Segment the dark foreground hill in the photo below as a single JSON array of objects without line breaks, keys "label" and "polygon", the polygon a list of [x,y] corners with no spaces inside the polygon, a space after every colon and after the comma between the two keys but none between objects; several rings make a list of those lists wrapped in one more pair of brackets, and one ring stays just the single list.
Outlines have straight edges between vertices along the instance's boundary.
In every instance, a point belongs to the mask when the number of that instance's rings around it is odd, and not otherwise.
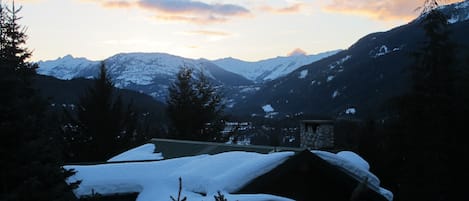
[{"label": "dark foreground hill", "polygon": [[[39,91],[41,95],[47,99],[50,104],[51,108],[59,111],[66,109],[72,110],[77,104],[80,97],[85,93],[86,89],[93,84],[93,80],[80,78],[69,80],[61,80],[50,76],[38,75],[34,78],[34,85]],[[165,110],[165,105],[148,95],[131,90],[115,88],[116,94],[120,94],[125,105],[131,103],[134,110],[139,113],[140,117],[144,119],[152,127],[164,127],[166,120],[164,112]]]}]

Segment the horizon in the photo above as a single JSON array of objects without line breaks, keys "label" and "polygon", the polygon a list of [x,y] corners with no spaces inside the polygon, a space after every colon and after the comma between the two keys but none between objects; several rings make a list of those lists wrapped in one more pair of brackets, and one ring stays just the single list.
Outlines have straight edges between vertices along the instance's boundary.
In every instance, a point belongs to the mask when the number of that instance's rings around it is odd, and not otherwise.
[{"label": "horizon", "polygon": [[311,56],[328,53],[331,52],[339,52],[344,50],[346,49],[337,49],[335,50],[330,50],[322,52],[310,54],[305,54],[297,55],[299,54],[291,55],[281,55],[269,58],[265,58],[258,60],[253,61],[249,61],[234,57],[229,56],[227,57],[213,59],[209,59],[201,57],[197,58],[184,57],[184,56],[170,54],[165,52],[121,52],[111,55],[110,55],[103,59],[90,59],[86,57],[81,57],[75,56],[71,54],[67,54],[62,56],[60,56],[54,59],[42,60],[36,60],[31,62],[46,62],[58,60],[63,59],[66,57],[70,56],[74,59],[86,59],[90,61],[95,62],[103,61],[112,57],[119,54],[166,54],[172,56],[185,58],[183,59],[190,59],[194,60],[205,59],[211,61],[213,61],[225,59],[234,59],[246,62],[259,62],[263,61],[277,58],[281,58],[297,56]]},{"label": "horizon", "polygon": [[[208,0],[117,0],[15,0],[16,5],[24,7],[19,14],[22,18],[20,23],[27,28],[26,33],[28,35],[27,46],[33,53],[31,61],[42,61],[53,60],[69,55],[78,58],[85,58],[96,61],[103,60],[118,53],[164,53],[192,59],[202,58],[212,60],[232,57],[245,61],[258,61],[296,53],[311,55],[330,51],[346,49],[361,38],[371,33],[385,31],[408,23],[420,14],[415,9],[423,3],[404,0],[384,0],[379,2],[358,0],[266,0],[255,1],[243,0],[226,0],[222,1]],[[460,2],[462,0],[447,0],[445,4]],[[2,3],[10,4],[11,0]]]}]

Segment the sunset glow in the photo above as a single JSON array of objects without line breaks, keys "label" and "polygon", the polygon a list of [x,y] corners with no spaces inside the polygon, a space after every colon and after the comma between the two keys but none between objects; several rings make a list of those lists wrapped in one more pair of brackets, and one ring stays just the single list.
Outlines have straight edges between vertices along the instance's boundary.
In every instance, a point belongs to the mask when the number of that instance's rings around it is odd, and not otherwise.
[{"label": "sunset glow", "polygon": [[[231,57],[252,61],[286,55],[296,50],[301,50],[309,54],[338,49],[346,49],[361,37],[373,32],[384,31],[409,22],[420,13],[415,10],[422,4],[418,1],[398,0],[254,0],[250,0],[15,0],[16,4],[23,6],[21,24],[27,26],[28,46],[33,52],[33,61],[54,59],[69,54],[78,57],[100,60],[121,52],[163,52],[190,58],[201,58],[212,59]],[[3,0],[3,4],[10,4],[12,0]],[[453,0],[445,3],[457,2]]]}]

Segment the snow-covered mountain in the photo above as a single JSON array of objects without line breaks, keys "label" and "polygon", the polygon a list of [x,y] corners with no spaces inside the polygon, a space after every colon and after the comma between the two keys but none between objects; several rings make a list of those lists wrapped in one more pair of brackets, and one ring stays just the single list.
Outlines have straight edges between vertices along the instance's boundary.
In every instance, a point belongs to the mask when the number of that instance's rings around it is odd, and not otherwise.
[{"label": "snow-covered mountain", "polygon": [[[227,88],[243,85],[252,85],[251,81],[237,74],[227,71],[204,59],[190,59],[163,53],[120,53],[108,58],[104,60],[108,71],[114,82],[117,87],[139,91],[150,95],[163,102],[167,95],[167,89],[175,79],[177,73],[181,67],[185,67],[192,68],[195,74],[202,72],[208,77],[217,85],[221,85]],[[88,60],[84,58],[76,58],[69,55],[52,61],[42,61],[38,62],[39,68],[37,73],[52,76],[61,79],[86,78],[90,78],[94,77],[98,74],[100,62]]]},{"label": "snow-covered mountain", "polygon": [[[258,88],[253,81],[263,82],[267,80],[274,79],[283,76],[304,65],[336,53],[338,51],[332,51],[315,55],[297,55],[286,57],[280,57],[264,60],[257,62],[247,62],[231,58],[212,61],[204,59],[191,59],[164,53],[119,53],[104,60],[109,73],[117,87],[139,91],[150,95],[163,102],[167,96],[167,89],[175,79],[177,73],[181,67],[188,67],[193,69],[196,74],[202,72],[211,79],[217,85],[222,86],[226,94],[229,94],[228,100],[229,104],[235,103],[237,99],[242,99],[253,92]],[[75,58],[70,55],[66,56],[55,60],[37,62],[39,66],[38,72],[39,74],[52,76],[60,79],[87,78],[94,78],[98,73],[100,61],[92,61],[85,58]]]},{"label": "snow-covered mountain", "polygon": [[66,55],[55,60],[47,61],[38,61],[39,68],[37,70],[37,74],[47,75],[55,77],[59,79],[67,80],[80,77],[84,77],[86,78],[95,74],[100,62],[96,61],[92,61],[85,58],[76,58],[71,55]]},{"label": "snow-covered mountain", "polygon": [[250,62],[237,59],[230,57],[212,61],[217,65],[224,69],[241,75],[253,81],[260,82],[264,82],[269,80],[273,80],[280,77],[284,76],[288,74],[302,66],[312,63],[321,59],[335,54],[341,50],[336,50],[317,54],[310,55],[298,54],[290,56],[284,57],[278,57],[254,62]]}]

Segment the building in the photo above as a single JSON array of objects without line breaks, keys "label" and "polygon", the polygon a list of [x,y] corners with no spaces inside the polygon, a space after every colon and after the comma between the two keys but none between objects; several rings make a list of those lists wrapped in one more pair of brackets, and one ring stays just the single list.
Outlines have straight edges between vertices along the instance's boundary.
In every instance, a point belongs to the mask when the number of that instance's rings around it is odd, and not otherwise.
[{"label": "building", "polygon": [[292,200],[303,201],[318,200],[341,201],[393,201],[393,193],[381,187],[379,178],[370,172],[368,163],[358,156],[350,152],[342,153],[335,153],[324,151],[294,150],[273,152],[272,147],[264,147],[236,146],[219,143],[204,143],[185,141],[157,139],[153,139],[154,151],[144,149],[151,153],[160,152],[165,158],[161,160],[147,161],[141,161],[142,153],[134,153],[135,161],[125,161],[119,162],[82,165],[70,165],[64,167],[78,172],[69,182],[81,181],[80,186],[74,190],[75,194],[84,201],[96,192],[108,201],[142,201],[169,200],[169,195],[177,195],[178,191],[177,179],[182,177],[182,183],[179,192],[183,197],[187,196],[187,200],[212,200],[215,193],[220,190],[232,201],[236,200],[245,201],[255,200],[264,201],[279,201]]},{"label": "building", "polygon": [[334,121],[330,120],[302,120],[300,127],[300,147],[308,149],[325,149],[334,147]]},{"label": "building", "polygon": [[199,155],[206,154],[217,154],[232,151],[243,151],[261,153],[267,154],[268,153],[282,151],[287,151],[300,152],[304,150],[303,148],[287,147],[261,146],[259,145],[243,145],[220,143],[195,141],[181,140],[165,139],[155,138],[151,140],[151,143],[155,144],[156,148],[155,152],[161,153],[165,159],[182,157]]}]

